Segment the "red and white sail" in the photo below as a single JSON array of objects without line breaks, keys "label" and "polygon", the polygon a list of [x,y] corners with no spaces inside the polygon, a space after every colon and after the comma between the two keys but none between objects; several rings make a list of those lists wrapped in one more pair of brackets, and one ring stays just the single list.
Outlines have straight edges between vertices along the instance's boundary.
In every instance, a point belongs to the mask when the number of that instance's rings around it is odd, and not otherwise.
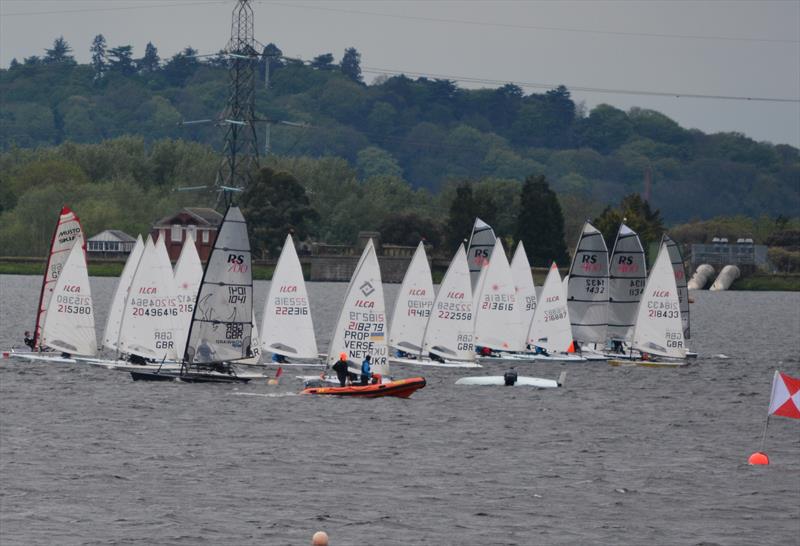
[{"label": "red and white sail", "polygon": [[53,294],[55,286],[71,250],[76,244],[82,247],[85,253],[85,242],[81,224],[77,215],[66,206],[62,207],[52,238],[45,273],[43,278],[34,333],[34,345],[36,349],[42,345],[40,341],[41,331]]}]

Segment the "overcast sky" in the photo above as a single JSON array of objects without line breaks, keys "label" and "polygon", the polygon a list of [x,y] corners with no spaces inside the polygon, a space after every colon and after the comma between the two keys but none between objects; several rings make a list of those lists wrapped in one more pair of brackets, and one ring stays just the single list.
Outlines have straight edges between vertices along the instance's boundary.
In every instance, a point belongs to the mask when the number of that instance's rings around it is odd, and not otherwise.
[{"label": "overcast sky", "polygon": [[[338,61],[346,47],[355,46],[362,55],[362,68],[483,80],[591,88],[585,91],[573,90],[573,98],[590,108],[603,102],[625,109],[635,106],[660,110],[684,126],[709,132],[737,131],[756,139],[800,146],[800,1],[691,2],[687,1],[549,1],[527,2],[407,1],[285,1],[252,0],[255,13],[255,36],[262,43],[275,42],[286,55],[309,59],[323,52],[332,52]],[[86,63],[92,37],[101,32],[111,46],[131,44],[139,57],[148,41],[155,43],[163,59],[189,45],[206,54],[224,48],[230,34],[230,16],[235,0],[0,0],[0,65],[6,68],[11,59],[39,55],[61,34],[71,45],[78,60]],[[738,97],[783,99],[791,102],[671,97],[603,92],[599,90],[616,90]],[[369,82],[377,73],[364,72]],[[462,83],[470,87],[493,84]],[[522,85],[528,93],[538,89]]]}]

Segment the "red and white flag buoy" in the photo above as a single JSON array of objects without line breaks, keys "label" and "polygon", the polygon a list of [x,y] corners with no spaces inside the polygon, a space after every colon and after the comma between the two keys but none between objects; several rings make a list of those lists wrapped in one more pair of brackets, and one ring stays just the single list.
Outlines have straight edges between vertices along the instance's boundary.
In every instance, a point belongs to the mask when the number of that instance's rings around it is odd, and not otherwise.
[{"label": "red and white flag buoy", "polygon": [[774,415],[796,419],[800,419],[800,379],[792,377],[776,370],[774,375],[769,407],[761,443],[761,450],[754,453],[748,458],[748,463],[752,465],[769,465],[769,457],[763,452],[770,415]]}]

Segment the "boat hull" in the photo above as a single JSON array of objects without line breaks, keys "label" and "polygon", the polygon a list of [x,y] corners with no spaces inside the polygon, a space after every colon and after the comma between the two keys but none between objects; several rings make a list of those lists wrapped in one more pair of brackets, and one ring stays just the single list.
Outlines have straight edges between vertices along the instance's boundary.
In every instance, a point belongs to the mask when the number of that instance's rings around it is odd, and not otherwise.
[{"label": "boat hull", "polygon": [[658,361],[642,360],[620,359],[609,359],[608,364],[612,366],[634,366],[654,368],[671,368],[684,367],[690,364],[686,361]]},{"label": "boat hull", "polygon": [[304,389],[300,394],[325,395],[370,398],[385,397],[389,396],[393,397],[408,398],[416,391],[425,387],[426,383],[425,379],[421,377],[414,377],[385,383],[362,386],[330,387],[309,387]]},{"label": "boat hull", "polygon": [[[480,377],[466,377],[458,379],[455,384],[457,385],[478,386],[506,386],[505,380],[505,376],[482,376]],[[508,386],[521,387],[548,388],[557,388],[561,386],[558,381],[550,379],[524,376],[518,376],[513,385]]]},{"label": "boat hull", "polygon": [[133,381],[178,381],[186,383],[247,383],[254,377],[222,374],[211,372],[206,373],[202,372],[191,372],[183,373],[171,371],[153,371],[149,372],[145,371],[130,371]]},{"label": "boat hull", "polygon": [[434,361],[426,358],[420,359],[411,359],[407,358],[391,357],[388,361],[393,364],[408,365],[428,367],[457,368],[482,368],[480,363],[467,361],[445,360],[445,362]]}]

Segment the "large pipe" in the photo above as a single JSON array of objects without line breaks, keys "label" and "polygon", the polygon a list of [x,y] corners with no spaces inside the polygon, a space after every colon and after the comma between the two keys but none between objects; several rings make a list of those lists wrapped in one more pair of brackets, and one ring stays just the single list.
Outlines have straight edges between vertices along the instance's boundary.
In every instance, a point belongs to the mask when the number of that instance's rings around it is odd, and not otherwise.
[{"label": "large pipe", "polygon": [[719,275],[710,289],[712,291],[720,291],[727,290],[736,279],[740,277],[740,269],[736,266],[730,265],[726,265],[721,271]]},{"label": "large pipe", "polygon": [[715,269],[710,264],[701,264],[697,269],[688,283],[687,286],[689,290],[703,290],[708,284],[715,272]]}]

